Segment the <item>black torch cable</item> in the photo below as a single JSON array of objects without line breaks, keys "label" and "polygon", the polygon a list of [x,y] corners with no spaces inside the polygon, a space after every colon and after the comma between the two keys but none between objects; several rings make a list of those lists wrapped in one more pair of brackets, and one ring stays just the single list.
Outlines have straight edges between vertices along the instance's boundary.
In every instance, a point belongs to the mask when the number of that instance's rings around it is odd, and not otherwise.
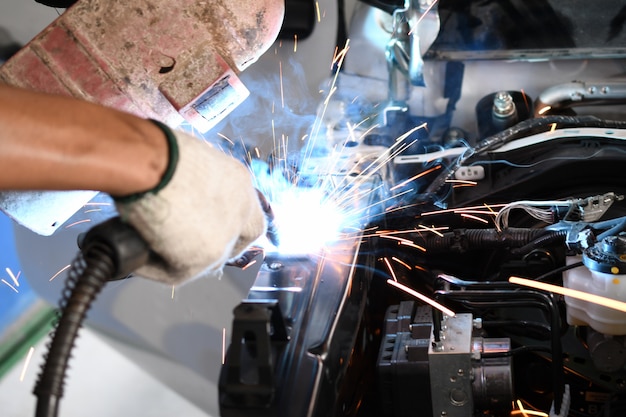
[{"label": "black torch cable", "polygon": [[97,242],[82,250],[73,262],[61,297],[58,323],[55,330],[51,334],[52,341],[48,343],[48,352],[36,385],[33,392],[38,398],[35,417],[57,417],[59,403],[63,393],[65,376],[71,352],[79,330],[86,315],[92,303],[107,281],[111,279],[116,269],[113,259],[113,250],[105,244]]}]

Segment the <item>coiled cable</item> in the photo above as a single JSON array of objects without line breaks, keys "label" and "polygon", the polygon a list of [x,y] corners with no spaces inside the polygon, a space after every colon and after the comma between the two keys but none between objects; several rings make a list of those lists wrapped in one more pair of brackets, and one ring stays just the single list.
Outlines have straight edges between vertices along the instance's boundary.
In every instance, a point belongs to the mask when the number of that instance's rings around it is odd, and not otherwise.
[{"label": "coiled cable", "polygon": [[42,369],[33,392],[37,398],[36,417],[56,417],[64,390],[65,375],[77,335],[88,311],[95,299],[107,282],[127,275],[147,262],[150,255],[148,246],[134,229],[116,217],[94,227],[85,235],[81,245],[82,249],[73,262],[61,298],[57,314],[58,320],[56,327],[51,334],[51,339]]}]

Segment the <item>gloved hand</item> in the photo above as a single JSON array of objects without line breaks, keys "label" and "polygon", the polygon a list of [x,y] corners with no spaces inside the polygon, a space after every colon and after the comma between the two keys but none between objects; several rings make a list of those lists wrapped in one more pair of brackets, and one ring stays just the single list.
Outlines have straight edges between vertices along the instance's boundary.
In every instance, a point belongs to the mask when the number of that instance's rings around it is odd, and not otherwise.
[{"label": "gloved hand", "polygon": [[205,271],[221,269],[227,261],[238,258],[254,240],[265,232],[266,220],[249,172],[243,164],[206,143],[182,132],[174,132],[164,125],[154,121],[167,135],[170,153],[169,166],[160,184],[153,190],[140,194],[116,199],[116,206],[122,219],[133,225],[150,246],[154,254],[149,263],[136,271],[139,275],[170,284],[175,284],[194,277]]}]

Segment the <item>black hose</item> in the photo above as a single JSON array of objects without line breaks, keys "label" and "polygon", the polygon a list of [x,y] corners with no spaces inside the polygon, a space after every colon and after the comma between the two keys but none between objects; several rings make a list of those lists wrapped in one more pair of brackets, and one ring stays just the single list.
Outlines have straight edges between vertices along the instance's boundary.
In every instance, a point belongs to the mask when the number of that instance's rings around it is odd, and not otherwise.
[{"label": "black hose", "polygon": [[466,162],[474,155],[496,149],[505,144],[514,140],[547,130],[550,127],[555,124],[562,128],[579,128],[588,127],[622,129],[626,129],[626,122],[621,121],[603,120],[593,116],[547,116],[525,120],[515,125],[510,128],[484,139],[476,146],[455,161],[454,165],[440,174],[429,186],[425,191],[423,195],[430,199],[433,196],[445,185],[447,180],[452,177],[456,170]]},{"label": "black hose", "polygon": [[565,230],[560,230],[558,231],[550,231],[540,236],[536,239],[519,248],[514,248],[511,250],[511,254],[516,255],[525,255],[538,248],[546,246],[557,243],[561,244],[565,242],[568,232]]},{"label": "black hose", "polygon": [[116,270],[112,258],[112,249],[103,244],[94,244],[79,254],[72,264],[60,303],[60,314],[58,324],[52,335],[52,340],[48,345],[48,352],[38,381],[33,392],[37,398],[36,417],[57,417],[59,402],[63,394],[65,375],[71,351],[85,316],[95,298]]},{"label": "black hose", "polygon": [[508,228],[500,232],[495,229],[457,229],[451,232],[444,233],[440,236],[428,233],[427,237],[420,233],[411,234],[410,237],[425,248],[429,253],[448,252],[457,252],[462,253],[469,250],[508,247],[521,247],[548,233],[543,229],[519,228]]},{"label": "black hose", "polygon": [[79,330],[88,311],[96,297],[107,282],[128,274],[147,262],[149,257],[149,248],[136,231],[130,226],[122,222],[118,216],[92,228],[81,242],[82,250],[73,262],[62,294],[58,313],[58,322],[55,329],[51,334],[51,340],[40,375],[33,392],[37,398],[36,417],[57,417],[59,404],[63,395],[65,375],[72,349]]}]

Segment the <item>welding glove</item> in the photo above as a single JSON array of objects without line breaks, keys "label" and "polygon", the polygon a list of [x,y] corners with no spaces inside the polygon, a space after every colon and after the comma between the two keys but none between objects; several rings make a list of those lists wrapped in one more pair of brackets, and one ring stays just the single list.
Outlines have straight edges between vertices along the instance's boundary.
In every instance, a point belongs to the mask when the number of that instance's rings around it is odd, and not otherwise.
[{"label": "welding glove", "polygon": [[266,229],[266,219],[249,172],[243,164],[213,147],[208,143],[181,132],[173,131],[161,123],[154,121],[164,132],[168,141],[170,156],[169,166],[160,183],[155,189],[139,194],[115,199],[118,212],[123,220],[133,225],[150,246],[153,255],[147,265],[135,271],[141,276],[170,284],[177,284],[208,271],[221,269],[227,261],[238,258]]}]

